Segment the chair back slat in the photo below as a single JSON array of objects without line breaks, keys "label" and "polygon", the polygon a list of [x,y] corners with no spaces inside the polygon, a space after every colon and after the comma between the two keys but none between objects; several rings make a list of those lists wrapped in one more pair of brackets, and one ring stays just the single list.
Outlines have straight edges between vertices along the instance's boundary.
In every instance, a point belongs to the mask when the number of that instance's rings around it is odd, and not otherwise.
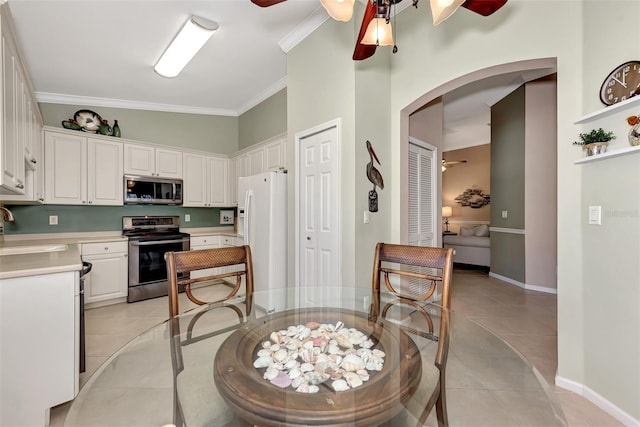
[{"label": "chair back slat", "polygon": [[[252,259],[250,247],[246,246],[231,247],[175,252],[169,252],[165,254],[169,287],[168,291],[169,297],[169,312],[172,317],[179,313],[178,294],[179,289],[182,285],[189,300],[199,305],[224,301],[235,296],[241,288],[241,277],[245,276],[245,292],[247,316],[252,309],[253,287],[253,276]],[[203,301],[194,296],[191,284],[223,279],[236,276],[235,283],[228,295],[221,299],[214,301]],[[227,267],[229,266],[237,266],[235,271],[210,275],[203,277],[191,279],[190,277],[180,278],[179,275],[196,271],[215,268]]]}]

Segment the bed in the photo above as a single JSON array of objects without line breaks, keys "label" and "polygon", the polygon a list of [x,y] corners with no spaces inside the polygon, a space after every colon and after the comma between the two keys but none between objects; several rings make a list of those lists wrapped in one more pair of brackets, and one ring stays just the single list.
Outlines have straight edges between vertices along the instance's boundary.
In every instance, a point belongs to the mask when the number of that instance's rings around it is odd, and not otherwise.
[{"label": "bed", "polygon": [[476,265],[486,267],[490,267],[490,244],[489,229],[487,225],[482,225],[475,227],[460,227],[459,235],[443,235],[443,244],[445,248],[453,248],[455,252],[454,259],[454,263]]}]

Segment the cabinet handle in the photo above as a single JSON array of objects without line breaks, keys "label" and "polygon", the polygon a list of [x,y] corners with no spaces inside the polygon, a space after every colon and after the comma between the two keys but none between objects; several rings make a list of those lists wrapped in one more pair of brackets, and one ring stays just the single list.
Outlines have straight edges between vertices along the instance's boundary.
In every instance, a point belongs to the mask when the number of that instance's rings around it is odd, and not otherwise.
[{"label": "cabinet handle", "polygon": [[20,183],[16,184],[16,187],[20,189],[23,189],[24,188],[24,184],[23,183]]},{"label": "cabinet handle", "polygon": [[38,199],[40,202],[44,202],[44,198],[40,198]]},{"label": "cabinet handle", "polygon": [[38,160],[34,159],[29,160],[31,161],[31,163],[35,164],[38,162],[36,161]]},{"label": "cabinet handle", "polygon": [[104,250],[107,251],[110,249],[108,247],[104,247]]},{"label": "cabinet handle", "polygon": [[86,204],[87,202],[83,200],[82,203],[82,204]]}]

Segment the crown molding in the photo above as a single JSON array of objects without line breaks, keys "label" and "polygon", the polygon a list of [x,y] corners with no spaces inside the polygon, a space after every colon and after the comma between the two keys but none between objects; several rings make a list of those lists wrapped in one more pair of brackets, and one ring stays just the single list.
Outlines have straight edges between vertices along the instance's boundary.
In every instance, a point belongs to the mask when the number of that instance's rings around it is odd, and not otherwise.
[{"label": "crown molding", "polygon": [[227,116],[239,116],[238,112],[233,110],[178,105],[154,103],[116,99],[91,97],[39,92],[35,92],[36,100],[40,103],[52,103],[78,105],[90,105],[98,107],[105,107],[155,111],[170,112],[192,114]]},{"label": "crown molding", "polygon": [[238,116],[246,112],[277,93],[283,89],[287,87],[287,80],[286,76],[285,76],[270,86],[264,91],[251,99],[241,107],[238,109],[237,114]]},{"label": "crown molding", "polygon": [[287,53],[298,44],[322,25],[325,21],[329,19],[329,16],[323,7],[320,5],[288,34],[278,43],[283,52]]}]

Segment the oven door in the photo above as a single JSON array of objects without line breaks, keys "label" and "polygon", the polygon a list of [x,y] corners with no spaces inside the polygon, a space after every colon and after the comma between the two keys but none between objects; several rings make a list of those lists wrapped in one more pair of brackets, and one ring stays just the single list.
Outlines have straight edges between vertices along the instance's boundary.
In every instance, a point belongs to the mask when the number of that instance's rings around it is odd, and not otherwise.
[{"label": "oven door", "polygon": [[166,265],[164,257],[166,252],[175,251],[182,251],[190,249],[190,238],[185,238],[158,240],[148,240],[142,239],[129,241],[129,279],[128,302],[132,302],[155,297],[168,295],[168,287]]}]

